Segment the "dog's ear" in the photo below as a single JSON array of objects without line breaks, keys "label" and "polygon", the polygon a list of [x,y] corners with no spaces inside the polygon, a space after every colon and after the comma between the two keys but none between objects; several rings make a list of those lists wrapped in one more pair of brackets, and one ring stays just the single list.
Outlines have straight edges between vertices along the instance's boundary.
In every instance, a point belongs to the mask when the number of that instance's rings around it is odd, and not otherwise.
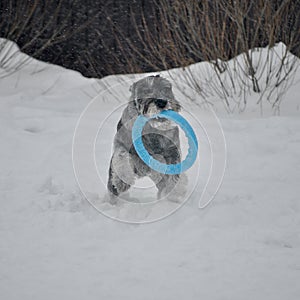
[{"label": "dog's ear", "polygon": [[121,118],[123,126],[129,130],[132,130],[132,127],[135,121],[139,114],[137,108],[135,104],[135,102],[131,97],[126,108],[124,110]]},{"label": "dog's ear", "polygon": [[179,112],[181,110],[181,106],[179,102],[175,99],[174,98],[171,102],[171,107],[174,111]]},{"label": "dog's ear", "polygon": [[136,100],[136,82],[134,83],[130,86],[129,91],[131,92],[130,101],[130,102],[134,102],[133,103],[129,103],[129,105],[133,105],[132,104],[135,106],[136,105],[134,101]]},{"label": "dog's ear", "polygon": [[134,83],[130,86],[129,91],[132,93],[135,91],[136,83]]}]

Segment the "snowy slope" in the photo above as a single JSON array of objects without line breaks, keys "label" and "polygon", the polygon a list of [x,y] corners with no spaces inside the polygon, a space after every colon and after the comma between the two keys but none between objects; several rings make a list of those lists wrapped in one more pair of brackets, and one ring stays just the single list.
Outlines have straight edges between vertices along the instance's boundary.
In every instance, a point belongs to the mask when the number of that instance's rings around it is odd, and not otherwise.
[{"label": "snowy slope", "polygon": [[[5,70],[1,70],[0,89],[0,136],[1,140],[0,171],[0,299],[202,299],[300,299],[299,279],[300,275],[300,204],[299,200],[300,156],[300,123],[298,101],[300,72],[296,73],[295,83],[284,98],[284,113],[280,116],[261,118],[259,110],[242,114],[228,115],[217,107],[227,144],[227,167],[222,186],[215,198],[205,209],[198,209],[198,202],[203,185],[199,185],[186,204],[175,213],[161,221],[142,225],[127,224],[115,221],[102,215],[89,204],[80,191],[74,175],[72,163],[72,141],[75,128],[80,115],[94,96],[102,101],[101,110],[95,112],[100,121],[128,99],[130,82],[144,76],[110,76],[100,81],[82,77],[79,73],[37,61],[32,59],[25,67],[14,73],[5,75]],[[105,174],[111,150],[111,145],[119,113],[118,109],[106,127],[102,138],[103,144],[98,145],[100,170]],[[133,212],[122,206],[106,208],[122,216]],[[203,112],[200,108],[192,113],[199,117]],[[202,149],[204,158],[207,144],[203,141]],[[204,160],[203,174],[199,178],[207,176]],[[173,70],[173,77],[178,76],[178,70]],[[193,68],[202,68],[200,63]]]}]

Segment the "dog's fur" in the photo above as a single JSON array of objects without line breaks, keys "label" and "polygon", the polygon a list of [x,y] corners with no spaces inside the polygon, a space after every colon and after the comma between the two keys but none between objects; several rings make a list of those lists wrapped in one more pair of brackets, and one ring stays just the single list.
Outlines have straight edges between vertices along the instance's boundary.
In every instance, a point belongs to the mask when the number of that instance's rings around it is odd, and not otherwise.
[{"label": "dog's fur", "polygon": [[[176,187],[181,177],[186,179],[183,174],[177,175],[170,175],[158,173],[150,168],[140,159],[133,146],[132,141],[132,127],[138,115],[142,114],[148,116],[161,112],[162,110],[171,109],[178,112],[181,107],[179,103],[173,95],[171,83],[167,80],[159,76],[149,76],[133,84],[130,89],[131,93],[130,101],[124,110],[121,118],[117,126],[117,132],[114,141],[114,146],[109,171],[109,177],[107,186],[110,195],[110,199],[115,199],[123,192],[127,191],[137,178],[148,176],[154,181],[158,190],[158,198],[169,195]],[[171,164],[175,164],[181,161],[179,134],[178,127],[173,125],[170,120],[162,119],[152,119],[144,126],[142,139],[145,147],[151,156],[164,163]],[[182,187],[180,192],[176,191],[176,196],[173,192],[173,200],[177,201],[182,193]]]}]

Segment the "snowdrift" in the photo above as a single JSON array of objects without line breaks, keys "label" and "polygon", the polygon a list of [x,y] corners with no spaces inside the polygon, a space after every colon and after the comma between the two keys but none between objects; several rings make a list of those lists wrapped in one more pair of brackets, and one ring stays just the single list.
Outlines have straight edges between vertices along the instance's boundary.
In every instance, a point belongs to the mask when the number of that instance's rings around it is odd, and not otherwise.
[{"label": "snowdrift", "polygon": [[[198,204],[201,188],[175,213],[161,221],[145,225],[131,225],[118,222],[99,214],[86,200],[79,189],[74,175],[72,163],[72,139],[79,116],[91,100],[98,95],[101,104],[101,111],[94,111],[100,121],[128,99],[130,83],[146,75],[111,76],[100,80],[83,78],[79,73],[32,59],[19,52],[18,59],[27,59],[26,64],[19,70],[12,72],[2,65],[0,85],[0,136],[1,140],[0,197],[1,201],[0,220],[0,299],[7,299],[149,299],[299,299],[300,219],[299,185],[300,171],[300,124],[299,111],[300,73],[298,68],[293,84],[286,94],[281,106],[281,116],[272,116],[272,108],[263,111],[270,117],[261,117],[259,105],[249,105],[249,109],[242,113],[226,114],[223,103],[210,96],[210,103],[215,99],[215,106],[226,138],[227,150],[227,168],[221,189],[208,207],[198,210]],[[99,148],[99,163],[105,175],[116,125],[113,118],[105,129]],[[187,107],[190,101],[180,90],[184,71],[177,69],[160,73],[174,81],[176,94]],[[119,216],[150,217],[152,210],[141,216],[139,211],[129,211],[123,206],[110,207],[105,207]],[[194,72],[207,73],[207,63],[200,63],[189,68]],[[200,103],[201,99],[185,85],[184,92]],[[206,114],[203,105],[196,106],[193,115]],[[258,95],[251,93],[248,103],[256,103]]]}]

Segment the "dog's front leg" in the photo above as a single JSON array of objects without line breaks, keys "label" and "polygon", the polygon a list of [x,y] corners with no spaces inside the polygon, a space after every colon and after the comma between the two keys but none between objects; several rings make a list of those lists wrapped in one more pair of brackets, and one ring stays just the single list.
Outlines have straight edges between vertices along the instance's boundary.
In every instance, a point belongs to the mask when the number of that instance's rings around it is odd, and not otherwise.
[{"label": "dog's front leg", "polygon": [[[157,198],[159,199],[166,198],[171,201],[177,202],[181,202],[186,194],[188,180],[186,174],[182,174],[170,175],[166,174],[161,176],[161,178],[156,184],[158,191]],[[164,155],[164,161],[168,164],[176,164],[180,162],[181,158],[180,147],[179,145],[178,130],[175,135],[174,141],[178,141],[178,145],[171,144],[165,152]]]},{"label": "dog's front leg", "polygon": [[187,189],[187,178],[186,174],[182,174],[178,175],[164,175],[161,179],[156,185],[158,190],[157,198],[160,199],[166,198],[168,200],[175,202],[179,202],[183,201],[186,194]]},{"label": "dog's front leg", "polygon": [[115,150],[110,163],[108,183],[107,186],[112,202],[116,201],[117,196],[124,192],[128,190],[135,180],[135,173],[134,173],[130,155],[126,149],[118,148],[120,149]]}]

